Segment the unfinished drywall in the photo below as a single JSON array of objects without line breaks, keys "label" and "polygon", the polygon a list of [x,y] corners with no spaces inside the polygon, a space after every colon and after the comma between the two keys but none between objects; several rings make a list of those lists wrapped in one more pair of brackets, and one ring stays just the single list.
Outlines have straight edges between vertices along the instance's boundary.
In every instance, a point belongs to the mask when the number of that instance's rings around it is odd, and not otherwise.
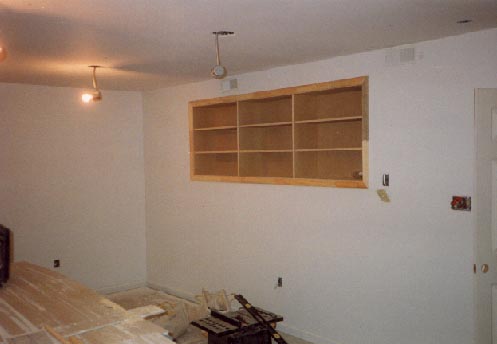
[{"label": "unfinished drywall", "polygon": [[[473,334],[473,295],[472,272],[473,242],[472,213],[451,211],[451,195],[471,195],[473,191],[473,89],[479,87],[497,87],[497,29],[416,44],[417,61],[400,65],[385,62],[387,49],[238,76],[239,93],[368,75],[370,80],[370,188],[365,190],[312,187],[195,182],[189,181],[189,153],[187,101],[221,96],[219,81],[215,80],[144,93],[144,137],[146,182],[148,279],[151,284],[186,294],[198,292],[202,286],[214,290],[221,288],[243,293],[251,302],[286,316],[283,328],[318,343],[361,344],[365,343],[402,344],[434,343],[441,344],[471,343]],[[390,203],[381,202],[376,193],[383,173],[390,173]],[[278,276],[283,276],[283,288],[274,289]],[[229,56],[224,62],[229,67]]]},{"label": "unfinished drywall", "polygon": [[104,92],[104,99],[100,103],[84,105],[79,99],[83,90],[10,84],[0,84],[0,222],[14,230],[15,242],[15,260],[25,260],[51,268],[54,259],[61,259],[60,272],[96,289],[108,291],[142,284],[145,280],[145,246],[142,101],[140,93],[126,92]]}]

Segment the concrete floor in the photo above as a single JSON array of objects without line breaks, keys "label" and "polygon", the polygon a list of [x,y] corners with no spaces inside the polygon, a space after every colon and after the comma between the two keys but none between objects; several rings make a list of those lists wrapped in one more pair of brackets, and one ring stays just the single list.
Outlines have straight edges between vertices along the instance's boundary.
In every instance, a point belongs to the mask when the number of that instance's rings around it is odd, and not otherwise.
[{"label": "concrete floor", "polygon": [[[144,287],[106,295],[110,300],[118,304],[127,310],[148,305],[158,305],[164,307],[173,307],[179,302],[191,302],[166,293],[148,288]],[[176,340],[178,344],[207,344],[207,339],[198,328],[191,325],[187,328],[186,333]],[[285,340],[290,344],[313,344],[299,338],[283,333],[281,333]]]}]

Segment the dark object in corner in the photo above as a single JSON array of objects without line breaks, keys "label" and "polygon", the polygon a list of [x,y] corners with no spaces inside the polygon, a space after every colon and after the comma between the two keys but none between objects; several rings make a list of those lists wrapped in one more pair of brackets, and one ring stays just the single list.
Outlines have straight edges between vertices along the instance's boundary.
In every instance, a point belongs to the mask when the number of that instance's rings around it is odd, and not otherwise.
[{"label": "dark object in corner", "polygon": [[[223,313],[212,310],[210,317],[205,318],[192,322],[193,325],[202,329],[208,332],[208,344],[272,344],[271,338],[273,337],[278,344],[288,344],[271,325],[284,319],[280,316],[256,307],[251,306],[247,308],[244,306],[249,303],[239,294],[234,297],[246,308],[235,311]],[[244,304],[239,300],[245,300]]]},{"label": "dark object in corner", "polygon": [[0,223],[0,287],[4,283],[6,283],[9,278],[10,268],[10,230],[2,225]]},{"label": "dark object in corner", "polygon": [[264,326],[266,330],[270,333],[272,338],[279,344],[288,344],[275,329],[267,319],[261,314],[260,309],[254,307],[241,295],[234,295],[235,298],[245,309],[260,325]]}]

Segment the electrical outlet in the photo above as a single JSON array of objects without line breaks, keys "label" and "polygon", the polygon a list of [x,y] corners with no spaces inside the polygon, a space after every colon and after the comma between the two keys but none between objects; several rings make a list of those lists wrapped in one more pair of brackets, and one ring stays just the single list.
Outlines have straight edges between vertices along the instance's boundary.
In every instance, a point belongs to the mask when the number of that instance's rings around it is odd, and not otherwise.
[{"label": "electrical outlet", "polygon": [[471,197],[467,196],[452,196],[451,207],[454,210],[458,210],[471,211]]},{"label": "electrical outlet", "polygon": [[277,282],[277,287],[282,287],[282,277],[278,277]]},{"label": "electrical outlet", "polygon": [[53,267],[55,268],[59,268],[60,266],[60,261],[59,259],[55,259],[53,262]]}]

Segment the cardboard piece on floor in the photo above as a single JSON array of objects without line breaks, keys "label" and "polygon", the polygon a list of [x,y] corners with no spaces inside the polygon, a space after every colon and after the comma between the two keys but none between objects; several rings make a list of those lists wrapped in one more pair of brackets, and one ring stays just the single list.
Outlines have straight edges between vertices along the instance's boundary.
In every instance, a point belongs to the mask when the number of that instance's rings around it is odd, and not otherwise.
[{"label": "cardboard piece on floor", "polygon": [[230,311],[232,310],[231,306],[231,302],[224,288],[216,292],[210,292],[202,288],[202,295],[196,295],[196,298],[199,303],[205,302],[210,310],[211,309],[221,311]]}]

